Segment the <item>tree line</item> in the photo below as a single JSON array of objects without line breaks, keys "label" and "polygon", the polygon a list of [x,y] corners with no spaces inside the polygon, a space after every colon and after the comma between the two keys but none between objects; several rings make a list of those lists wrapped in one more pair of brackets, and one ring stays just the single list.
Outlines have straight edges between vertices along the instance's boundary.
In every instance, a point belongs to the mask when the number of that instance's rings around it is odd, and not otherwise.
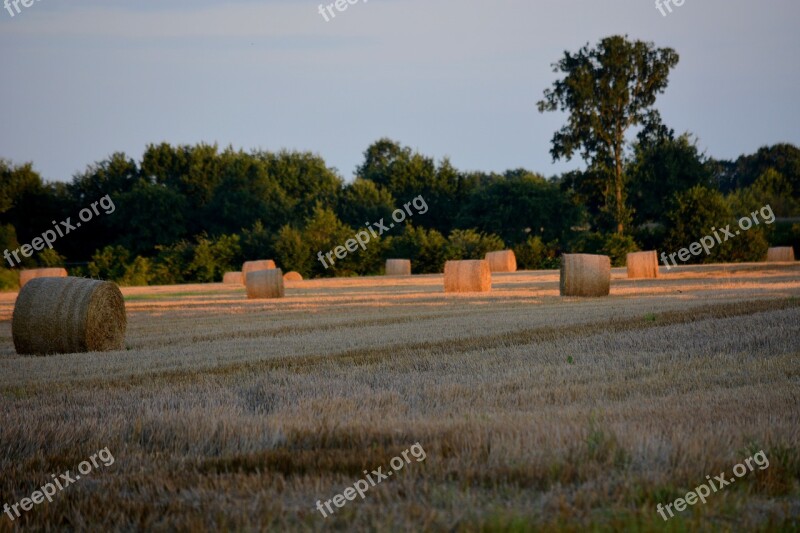
[{"label": "tree line", "polygon": [[[317,154],[293,151],[245,151],[205,144],[175,146],[165,143],[148,145],[138,162],[121,152],[93,164],[67,182],[45,182],[30,163],[17,164],[0,158],[0,248],[12,250],[30,242],[44,231],[108,194],[116,207],[112,215],[96,217],[46,249],[23,259],[22,267],[67,266],[73,274],[109,279],[130,285],[219,281],[225,271],[238,270],[245,259],[273,258],[284,271],[295,270],[308,277],[380,274],[386,258],[411,258],[415,273],[441,272],[447,259],[481,258],[487,251],[514,248],[521,269],[556,268],[560,253],[604,253],[620,266],[628,252],[643,249],[676,251],[718,227],[769,204],[778,218],[776,224],[758,227],[694,262],[759,261],[769,245],[800,245],[800,149],[790,143],[767,146],[733,161],[715,159],[700,152],[692,134],[679,135],[663,124],[654,105],[679,57],[673,51],[617,36],[565,56],[553,66],[562,76],[538,104],[542,112],[561,110],[569,116],[567,124],[554,134],[551,153],[555,159],[581,154],[587,168],[547,178],[525,168],[493,173],[457,170],[447,158],[438,161],[386,137],[369,145],[351,183],[346,181]],[[411,217],[327,269],[317,259],[318,254],[341,245],[368,224],[390,219],[393,212],[420,195],[428,207],[425,213]],[[9,268],[0,269],[0,287],[14,288],[17,275]],[[627,130],[639,131],[632,141],[625,135]]]}]

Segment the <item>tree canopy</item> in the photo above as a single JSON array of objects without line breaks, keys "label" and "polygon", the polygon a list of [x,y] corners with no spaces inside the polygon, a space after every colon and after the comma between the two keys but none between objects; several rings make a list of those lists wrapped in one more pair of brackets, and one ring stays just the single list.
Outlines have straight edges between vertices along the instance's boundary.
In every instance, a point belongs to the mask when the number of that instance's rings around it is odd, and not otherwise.
[{"label": "tree canopy", "polygon": [[544,92],[544,97],[538,104],[539,111],[563,111],[569,114],[567,123],[553,135],[551,154],[554,159],[572,159],[574,152],[579,152],[593,170],[604,177],[603,201],[605,209],[612,213],[617,232],[621,234],[630,218],[626,205],[624,165],[627,131],[634,126],[652,130],[660,126],[661,118],[654,106],[657,96],[667,88],[669,71],[676,66],[679,60],[678,54],[670,48],[656,48],[654,44],[640,41],[629,41],[626,37],[613,36],[602,39],[594,49],[588,43],[576,53],[565,51],[563,58],[554,64],[554,72],[565,75]]}]

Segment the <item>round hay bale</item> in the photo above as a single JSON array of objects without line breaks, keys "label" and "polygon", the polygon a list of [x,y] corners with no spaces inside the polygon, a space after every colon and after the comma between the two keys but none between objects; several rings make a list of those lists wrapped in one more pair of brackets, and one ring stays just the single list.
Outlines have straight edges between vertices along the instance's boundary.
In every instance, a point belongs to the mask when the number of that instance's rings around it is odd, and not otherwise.
[{"label": "round hay bale", "polygon": [[247,274],[251,272],[265,270],[276,269],[276,263],[272,260],[257,260],[255,261],[248,261],[243,264],[242,269],[242,277],[243,275],[242,283],[246,285],[246,278]]},{"label": "round hay bale", "polygon": [[773,247],[768,249],[767,258],[767,262],[791,262],[795,261],[794,249],[790,246],[791,247]]},{"label": "round hay bale", "polygon": [[626,257],[627,277],[631,279],[636,278],[653,279],[659,277],[659,268],[657,251],[643,251],[641,252],[628,253]]},{"label": "round hay bale", "polygon": [[610,278],[611,264],[609,256],[584,254],[563,254],[560,273],[560,296],[573,296],[592,297],[607,296],[610,291]]},{"label": "round hay bale", "polygon": [[514,251],[512,250],[505,250],[503,251],[499,251],[489,252],[485,255],[485,259],[489,262],[491,272],[517,272],[517,264]]},{"label": "round hay bale", "polygon": [[259,270],[248,273],[246,277],[246,290],[248,299],[257,299],[280,298],[284,298],[284,283],[282,271],[279,269],[271,269],[267,270]]},{"label": "round hay bale", "polygon": [[385,268],[387,276],[411,276],[411,261],[407,259],[387,259]]},{"label": "round hay bale", "polygon": [[43,268],[39,269],[21,270],[19,273],[20,283],[20,289],[26,285],[30,280],[45,277],[67,277],[68,274],[65,268]]},{"label": "round hay bale", "polygon": [[244,284],[243,280],[243,276],[242,272],[226,272],[223,277],[223,284],[230,285],[238,285],[240,286]]},{"label": "round hay bale", "polygon": [[41,355],[95,351],[123,350],[127,322],[124,299],[117,285],[111,282],[72,277],[60,278],[46,277],[30,280],[20,292],[16,301],[12,321],[12,336],[17,353]]},{"label": "round hay bale", "polygon": [[303,281],[303,278],[301,274],[295,271],[291,271],[286,273],[283,277],[284,281],[288,282]]},{"label": "round hay bale", "polygon": [[446,293],[477,292],[489,292],[491,289],[491,272],[489,264],[486,260],[462,260],[460,261],[446,261],[444,271],[444,289]]}]

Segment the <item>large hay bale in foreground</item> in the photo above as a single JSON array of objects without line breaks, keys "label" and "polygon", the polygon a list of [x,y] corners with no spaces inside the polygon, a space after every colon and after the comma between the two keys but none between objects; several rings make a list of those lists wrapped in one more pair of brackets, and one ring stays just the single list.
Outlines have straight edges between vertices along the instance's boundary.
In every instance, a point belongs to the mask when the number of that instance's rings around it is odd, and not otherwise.
[{"label": "large hay bale in foreground", "polygon": [[497,272],[517,272],[517,264],[515,255],[513,250],[505,250],[501,251],[488,252],[485,256],[485,258],[488,262],[492,273]]},{"label": "large hay bale in foreground", "polygon": [[272,260],[257,260],[255,261],[248,261],[243,264],[242,269],[242,277],[243,275],[242,283],[246,285],[246,278],[247,274],[251,272],[265,270],[276,269],[276,263]]},{"label": "large hay bale in foreground", "polygon": [[246,290],[248,299],[257,299],[280,298],[284,298],[284,283],[282,269],[271,269],[269,270],[261,270],[249,272],[246,277]]},{"label": "large hay bale in foreground", "polygon": [[111,282],[72,277],[60,278],[46,277],[30,280],[20,292],[15,305],[12,321],[12,336],[17,353],[42,355],[60,353],[123,350],[127,322],[124,299],[117,285]]},{"label": "large hay bale in foreground", "polygon": [[223,277],[223,284],[230,285],[238,285],[240,286],[244,284],[243,277],[243,272],[226,272]]},{"label": "large hay bale in foreground", "polygon": [[455,292],[455,293],[466,292],[489,292],[491,289],[491,271],[487,260],[462,260],[460,261],[446,261],[444,271],[444,289],[446,293]]},{"label": "large hay bale in foreground", "polygon": [[658,256],[656,251],[643,251],[639,252],[628,253],[626,257],[627,274],[628,278],[638,278],[651,279],[658,278],[659,274]]},{"label": "large hay bale in foreground", "polygon": [[406,259],[387,259],[385,268],[387,276],[411,276],[411,261]]},{"label": "large hay bale in foreground", "polygon": [[793,247],[773,247],[768,249],[767,258],[767,262],[791,262],[795,261],[794,251]]},{"label": "large hay bale in foreground", "polygon": [[291,271],[284,274],[283,279],[288,282],[303,281],[303,278],[301,274],[295,271]]},{"label": "large hay bale in foreground", "polygon": [[560,277],[560,296],[575,296],[592,297],[607,296],[610,291],[610,278],[611,264],[609,256],[584,254],[563,254],[562,259]]},{"label": "large hay bale in foreground", "polygon": [[69,276],[65,268],[43,268],[39,269],[20,270],[19,274],[19,278],[20,289],[26,285],[30,280],[45,277],[59,277],[63,278]]}]

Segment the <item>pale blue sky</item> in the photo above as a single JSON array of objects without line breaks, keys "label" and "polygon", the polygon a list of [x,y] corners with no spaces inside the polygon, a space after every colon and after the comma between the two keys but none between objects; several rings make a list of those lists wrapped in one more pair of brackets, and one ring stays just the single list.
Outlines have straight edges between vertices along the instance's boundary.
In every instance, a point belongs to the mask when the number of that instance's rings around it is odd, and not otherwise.
[{"label": "pale blue sky", "polygon": [[118,150],[138,159],[150,142],[232,144],[235,148],[296,149],[318,152],[349,181],[368,144],[385,135],[439,159],[447,155],[459,169],[494,171],[524,167],[549,175],[580,166],[580,160],[552,165],[549,153],[551,135],[564,121],[563,115],[538,113],[534,105],[554,79],[550,65],[563,53],[617,32],[677,49],[682,59],[658,105],[667,124],[679,132],[690,131],[699,137],[699,146],[715,157],[731,158],[777,142],[800,144],[800,31],[800,5],[797,1],[689,0],[664,18],[651,1],[543,0],[362,0],[327,23],[317,12],[319,0],[213,2],[206,0],[39,0],[14,17],[0,10],[0,76],[3,98],[0,108],[0,156],[18,163],[31,161],[47,180],[64,180]]}]

